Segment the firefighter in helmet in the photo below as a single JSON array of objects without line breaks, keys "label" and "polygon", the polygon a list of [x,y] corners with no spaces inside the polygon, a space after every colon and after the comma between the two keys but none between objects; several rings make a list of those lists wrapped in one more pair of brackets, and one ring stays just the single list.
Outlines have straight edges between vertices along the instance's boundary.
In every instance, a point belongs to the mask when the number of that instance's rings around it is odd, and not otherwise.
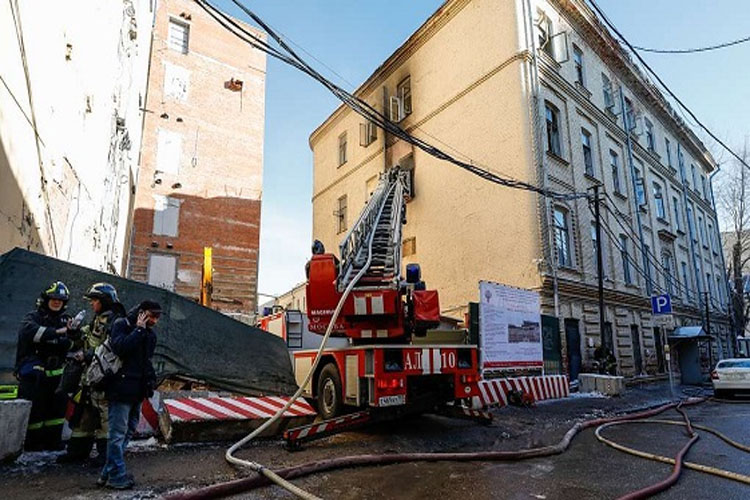
[{"label": "firefighter in helmet", "polygon": [[32,404],[25,444],[26,450],[62,450],[62,431],[66,406],[66,396],[56,391],[61,377],[66,354],[72,346],[73,342],[70,337],[73,336],[72,319],[64,312],[70,296],[67,286],[60,281],[55,281],[41,293],[36,309],[25,315],[18,333],[15,373],[19,381],[18,398],[30,400]]},{"label": "firefighter in helmet", "polygon": [[124,307],[119,301],[115,287],[107,283],[95,283],[84,296],[90,303],[93,314],[93,320],[81,329],[81,336],[74,346],[76,360],[83,365],[83,374],[77,390],[73,395],[74,410],[69,422],[73,431],[67,446],[67,452],[58,459],[62,462],[84,461],[89,458],[94,443],[98,453],[94,465],[104,465],[106,455],[108,424],[107,404],[103,388],[91,386],[86,379],[86,369],[92,361],[95,349],[109,338],[112,325],[117,318],[125,316],[126,312]]}]

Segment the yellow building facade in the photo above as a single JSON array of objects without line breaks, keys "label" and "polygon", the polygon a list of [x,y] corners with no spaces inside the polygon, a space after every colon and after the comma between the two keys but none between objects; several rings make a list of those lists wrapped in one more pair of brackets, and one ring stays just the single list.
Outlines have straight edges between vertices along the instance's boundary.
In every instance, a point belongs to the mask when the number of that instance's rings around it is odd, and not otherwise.
[{"label": "yellow building facade", "polygon": [[[448,0],[356,90],[356,95],[397,122],[404,130],[456,157],[497,174],[564,193],[585,192],[599,184],[609,208],[602,213],[610,233],[603,234],[607,336],[623,373],[634,375],[664,371],[664,332],[654,328],[648,296],[671,289],[676,303],[678,325],[701,324],[704,292],[708,291],[714,332],[724,336],[726,291],[722,291],[723,264],[708,175],[716,168],[712,157],[617,46],[582,1],[536,1]],[[334,252],[364,206],[381,173],[396,164],[413,170],[413,199],[407,203],[407,222],[403,230],[403,263],[418,262],[429,288],[439,289],[442,313],[461,318],[471,302],[478,300],[478,281],[488,280],[541,292],[543,314],[556,318],[564,358],[589,362],[601,339],[598,316],[596,264],[592,228],[593,217],[586,199],[558,202],[530,192],[495,185],[453,164],[435,158],[367,124],[365,119],[342,105],[309,136],[313,156],[313,236]],[[644,235],[623,244],[619,237],[638,233],[638,218]],[[653,258],[643,262],[642,240]],[[611,104],[620,99],[626,107]]]}]

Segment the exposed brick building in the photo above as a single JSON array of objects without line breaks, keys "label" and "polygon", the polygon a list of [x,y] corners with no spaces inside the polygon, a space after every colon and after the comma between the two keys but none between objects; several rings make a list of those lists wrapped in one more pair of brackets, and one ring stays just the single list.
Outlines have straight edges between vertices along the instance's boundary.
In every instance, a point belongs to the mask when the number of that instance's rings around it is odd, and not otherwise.
[{"label": "exposed brick building", "polygon": [[[247,316],[255,310],[262,184],[265,77],[265,55],[247,45],[220,26],[195,3],[185,0],[163,0],[159,2],[154,28],[141,164],[134,209],[128,273],[131,278],[167,288],[199,300],[203,247],[213,248],[213,308],[234,316]],[[247,27],[261,36],[260,31]]]}]

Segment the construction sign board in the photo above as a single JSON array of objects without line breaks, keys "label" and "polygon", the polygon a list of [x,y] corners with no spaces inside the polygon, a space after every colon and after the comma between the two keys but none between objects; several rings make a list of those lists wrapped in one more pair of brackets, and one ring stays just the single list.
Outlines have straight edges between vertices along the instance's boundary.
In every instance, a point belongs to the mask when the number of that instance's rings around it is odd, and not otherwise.
[{"label": "construction sign board", "polygon": [[541,329],[540,299],[537,292],[507,286],[487,281],[480,281],[479,332],[480,356],[480,364],[482,371],[506,370],[524,368],[543,368],[543,349]]}]

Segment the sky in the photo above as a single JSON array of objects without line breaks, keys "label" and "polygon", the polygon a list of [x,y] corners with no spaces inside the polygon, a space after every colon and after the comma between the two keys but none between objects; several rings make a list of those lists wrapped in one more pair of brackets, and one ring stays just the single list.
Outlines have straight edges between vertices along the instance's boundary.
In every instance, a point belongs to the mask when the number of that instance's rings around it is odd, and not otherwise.
[{"label": "sky", "polygon": [[[263,192],[258,293],[277,296],[304,280],[304,265],[310,255],[312,218],[312,155],[308,144],[309,134],[337,108],[339,102],[317,82],[269,56],[267,70]],[[268,24],[294,43],[293,48],[324,75],[349,91],[357,87],[442,4],[442,0],[381,0],[365,2],[334,0],[242,0]],[[682,55],[643,54],[647,62],[706,126],[736,150],[750,131],[750,42],[742,45],[700,54]],[[633,45],[660,48],[688,48],[719,43],[750,35],[750,4],[743,0],[659,0],[597,0],[600,7]],[[250,21],[230,0],[211,0],[223,10],[240,19]],[[719,160],[729,159],[707,138],[704,142]],[[269,298],[261,294],[260,303]]]}]

